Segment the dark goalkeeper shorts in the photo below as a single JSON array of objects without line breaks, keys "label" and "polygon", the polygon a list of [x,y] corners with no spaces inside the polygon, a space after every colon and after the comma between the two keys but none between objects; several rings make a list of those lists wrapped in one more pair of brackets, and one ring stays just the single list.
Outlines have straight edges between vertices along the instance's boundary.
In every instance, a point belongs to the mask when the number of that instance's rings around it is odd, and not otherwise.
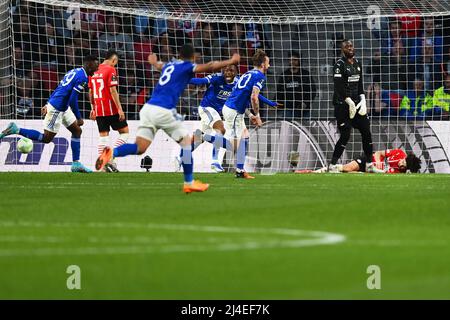
[{"label": "dark goalkeeper shorts", "polygon": [[341,105],[334,105],[334,114],[337,122],[338,128],[340,131],[344,129],[353,128],[360,130],[366,130],[370,131],[370,121],[367,115],[361,116],[358,112],[353,119],[350,119],[349,114],[349,108],[347,104],[343,104]]},{"label": "dark goalkeeper shorts", "polygon": [[115,114],[117,115],[96,117],[96,120],[99,132],[109,132],[111,128],[116,131],[123,128],[127,127],[128,125],[126,120],[120,121],[119,118],[119,114]]},{"label": "dark goalkeeper shorts", "polygon": [[367,160],[366,156],[363,153],[361,156],[354,159],[358,164],[359,166],[359,172],[366,172],[366,168]]}]

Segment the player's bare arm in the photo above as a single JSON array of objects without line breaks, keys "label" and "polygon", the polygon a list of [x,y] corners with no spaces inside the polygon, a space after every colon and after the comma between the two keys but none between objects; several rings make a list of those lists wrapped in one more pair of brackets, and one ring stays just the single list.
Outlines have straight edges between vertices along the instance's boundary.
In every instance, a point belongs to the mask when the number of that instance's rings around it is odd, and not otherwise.
[{"label": "player's bare arm", "polygon": [[240,59],[240,55],[238,54],[233,54],[232,58],[227,60],[219,61],[212,61],[206,64],[201,64],[196,66],[195,71],[195,72],[202,73],[206,73],[218,71],[227,66],[239,63]]},{"label": "player's bare arm", "polygon": [[92,89],[89,89],[89,99],[91,107],[90,115],[90,119],[95,121],[96,119],[95,105],[93,93]]},{"label": "player's bare arm", "polygon": [[258,127],[260,127],[262,124],[262,120],[261,120],[259,111],[260,109],[259,103],[259,99],[260,89],[256,87],[253,87],[251,97],[251,103],[254,114],[254,118],[251,118],[252,123],[253,123]]},{"label": "player's bare arm", "polygon": [[121,121],[125,120],[125,115],[123,109],[121,105],[119,94],[116,86],[111,86],[110,89],[111,96],[114,102],[117,107],[119,116],[119,120]]},{"label": "player's bare arm", "polygon": [[159,62],[156,54],[150,54],[148,57],[148,61],[150,65],[151,65],[156,69],[159,71],[161,71],[164,65],[164,63],[160,61]]}]

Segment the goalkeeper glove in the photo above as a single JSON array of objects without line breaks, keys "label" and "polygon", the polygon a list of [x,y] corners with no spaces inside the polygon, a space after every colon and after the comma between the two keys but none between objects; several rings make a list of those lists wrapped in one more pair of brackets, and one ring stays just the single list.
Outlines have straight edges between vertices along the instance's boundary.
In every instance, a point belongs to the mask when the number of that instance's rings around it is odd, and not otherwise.
[{"label": "goalkeeper glove", "polygon": [[349,107],[349,115],[350,119],[353,119],[355,117],[357,110],[357,108],[353,100],[349,97],[348,96],[345,100]]},{"label": "goalkeeper glove", "polygon": [[362,116],[366,115],[367,113],[367,106],[366,99],[364,94],[361,94],[360,96],[361,100],[356,107],[358,109],[359,107],[359,109],[358,113]]}]

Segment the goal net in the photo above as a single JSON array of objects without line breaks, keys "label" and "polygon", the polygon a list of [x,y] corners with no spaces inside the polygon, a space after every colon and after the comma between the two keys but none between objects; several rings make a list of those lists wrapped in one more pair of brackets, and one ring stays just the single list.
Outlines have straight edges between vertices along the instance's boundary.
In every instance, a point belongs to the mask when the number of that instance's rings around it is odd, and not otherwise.
[{"label": "goal net", "polygon": [[[354,42],[356,57],[362,62],[364,86],[370,118],[374,150],[400,148],[421,158],[423,172],[450,173],[450,75],[450,4],[449,0],[397,1],[261,0],[228,1],[206,0],[149,1],[139,0],[85,0],[73,1],[51,0],[13,0],[0,3],[0,122],[2,130],[12,119],[21,127],[42,130],[41,108],[66,72],[82,65],[83,57],[91,53],[101,58],[112,47],[120,53],[118,90],[129,125],[131,142],[137,129],[140,109],[147,100],[159,78],[159,73],[147,63],[147,55],[155,52],[163,62],[177,57],[179,48],[185,43],[192,43],[196,51],[196,63],[203,63],[240,53],[242,59],[238,67],[240,75],[251,68],[251,58],[257,49],[264,49],[272,59],[263,96],[282,104],[278,109],[263,104],[261,112],[263,127],[256,129],[246,120],[251,135],[246,166],[247,171],[270,173],[321,168],[329,163],[339,132],[334,118],[333,95],[333,66],[341,55],[340,44],[345,37]],[[0,171],[18,170],[39,171],[68,171],[71,163],[70,133],[62,127],[55,140],[47,145],[35,143],[33,153],[21,154],[16,150],[17,136],[10,136],[0,141]],[[83,127],[81,161],[92,167],[98,154],[98,131],[94,121],[89,120],[90,105],[87,94],[80,96],[79,104],[85,123]],[[153,160],[152,171],[174,171],[174,158],[180,148],[161,131],[147,153]],[[189,85],[176,108],[190,130],[200,128],[198,108],[206,87]],[[205,143],[194,154],[195,171],[210,171],[212,146]],[[340,161],[344,163],[362,154],[361,136],[355,129]],[[143,155],[118,160],[119,170],[139,171]],[[232,171],[235,160],[233,154],[222,151],[224,166]],[[117,132],[110,132],[111,146],[118,137]]]}]

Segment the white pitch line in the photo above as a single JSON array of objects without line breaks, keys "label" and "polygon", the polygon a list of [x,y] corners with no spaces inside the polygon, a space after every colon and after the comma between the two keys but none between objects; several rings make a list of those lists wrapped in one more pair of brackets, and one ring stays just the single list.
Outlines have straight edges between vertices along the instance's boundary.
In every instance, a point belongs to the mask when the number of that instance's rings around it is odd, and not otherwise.
[{"label": "white pitch line", "polygon": [[[232,251],[283,248],[295,248],[322,245],[336,244],[345,241],[345,235],[319,231],[311,231],[295,229],[273,228],[251,228],[235,227],[167,224],[146,224],[119,222],[106,223],[102,222],[96,222],[83,224],[66,222],[60,223],[53,223],[30,221],[0,221],[0,228],[15,228],[19,227],[30,228],[90,228],[94,229],[98,228],[141,229],[151,229],[213,233],[240,234],[247,236],[246,241],[240,242],[223,242],[193,245],[177,244],[167,244],[160,246],[126,246],[104,247],[92,246],[72,248],[45,248],[27,249],[23,248],[11,249],[0,249],[0,257],[29,256],[81,255],[106,255],[163,253],[184,252],[223,251]],[[265,236],[284,236],[292,239],[271,239],[267,240],[247,239],[250,234],[261,234]],[[91,238],[91,242],[95,242],[96,238]]]}]

